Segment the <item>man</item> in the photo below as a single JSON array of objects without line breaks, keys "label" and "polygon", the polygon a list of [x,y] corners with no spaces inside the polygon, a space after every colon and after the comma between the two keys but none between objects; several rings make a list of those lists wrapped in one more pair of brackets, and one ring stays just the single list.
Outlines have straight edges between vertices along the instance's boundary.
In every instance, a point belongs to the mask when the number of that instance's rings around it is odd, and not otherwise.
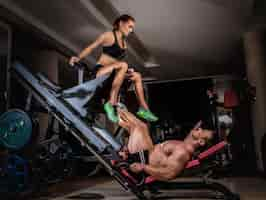
[{"label": "man", "polygon": [[[200,123],[197,124],[191,131],[184,141],[170,140],[164,142],[159,144],[154,145],[151,139],[147,125],[138,119],[132,114],[125,110],[118,109],[119,121],[119,125],[126,129],[129,134],[129,138],[127,146],[128,150],[128,158],[140,152],[144,152],[141,157],[145,157],[146,161],[144,162],[137,161],[133,162],[130,166],[131,171],[137,173],[144,172],[152,176],[158,180],[168,180],[173,179],[182,172],[188,162],[197,148],[206,144],[206,142],[212,138],[212,131],[208,130],[204,130],[200,128]],[[120,155],[125,155],[123,151]]]}]

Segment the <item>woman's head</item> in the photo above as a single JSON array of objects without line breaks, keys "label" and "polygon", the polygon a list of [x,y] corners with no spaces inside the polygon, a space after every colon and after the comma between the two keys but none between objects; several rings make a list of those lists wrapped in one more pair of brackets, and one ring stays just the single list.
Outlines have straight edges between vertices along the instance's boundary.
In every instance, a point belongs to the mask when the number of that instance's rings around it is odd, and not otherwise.
[{"label": "woman's head", "polygon": [[128,36],[132,31],[133,33],[133,30],[135,26],[135,20],[132,16],[124,14],[119,17],[114,21],[113,26],[114,30],[118,30],[121,31],[124,36]]}]

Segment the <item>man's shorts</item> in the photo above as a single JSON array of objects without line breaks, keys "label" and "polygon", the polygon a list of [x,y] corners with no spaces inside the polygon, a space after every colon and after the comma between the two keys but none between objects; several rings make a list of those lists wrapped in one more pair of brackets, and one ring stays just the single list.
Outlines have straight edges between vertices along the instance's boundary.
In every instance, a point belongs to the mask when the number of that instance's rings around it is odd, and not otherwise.
[{"label": "man's shorts", "polygon": [[129,164],[132,164],[136,162],[139,163],[148,164],[149,162],[149,151],[147,150],[143,150],[141,151],[133,154],[129,154],[128,156],[128,160]]}]

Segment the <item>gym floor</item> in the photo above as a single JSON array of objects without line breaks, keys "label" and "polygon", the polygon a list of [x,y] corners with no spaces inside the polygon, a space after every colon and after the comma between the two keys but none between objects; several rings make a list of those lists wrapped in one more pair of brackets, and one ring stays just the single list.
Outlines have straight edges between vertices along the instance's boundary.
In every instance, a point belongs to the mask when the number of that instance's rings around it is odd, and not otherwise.
[{"label": "gym floor", "polygon": [[[45,200],[49,199],[54,200],[60,200],[75,199],[79,200],[84,199],[91,199],[120,200],[130,200],[137,199],[135,196],[128,192],[124,191],[122,187],[115,181],[111,177],[105,176],[107,177],[96,177],[77,179],[68,180],[62,183],[54,185],[49,187],[47,191],[39,193],[38,197],[32,198],[29,200]],[[220,181],[233,191],[240,194],[241,200],[266,200],[266,189],[265,191],[266,180],[259,177],[235,177],[233,178],[226,178]],[[190,191],[183,192],[181,191],[167,191],[160,199],[183,199],[181,198],[176,198],[176,196],[184,195]],[[197,191],[199,193],[203,191]]]}]

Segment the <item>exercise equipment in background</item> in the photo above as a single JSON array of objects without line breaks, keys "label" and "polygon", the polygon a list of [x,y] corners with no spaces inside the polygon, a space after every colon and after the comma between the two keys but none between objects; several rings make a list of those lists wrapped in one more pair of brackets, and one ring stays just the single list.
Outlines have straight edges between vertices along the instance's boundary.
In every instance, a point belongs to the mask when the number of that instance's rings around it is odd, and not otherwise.
[{"label": "exercise equipment in background", "polygon": [[0,145],[10,150],[17,150],[23,147],[30,139],[32,131],[32,122],[28,114],[21,110],[17,109],[13,109],[3,113],[0,117]]},{"label": "exercise equipment in background", "polygon": [[15,195],[26,190],[29,185],[29,173],[28,162],[21,157],[17,155],[10,155],[6,154],[5,156],[1,156],[0,177],[0,194],[6,195],[10,197]]},{"label": "exercise equipment in background", "polygon": [[[16,62],[11,69],[12,74],[16,79],[48,112],[52,116],[57,119],[60,124],[64,127],[66,131],[75,137],[80,143],[80,145],[87,149],[115,180],[125,189],[132,192],[139,199],[150,199],[148,194],[154,190],[151,188],[155,182],[149,182],[149,186],[141,185],[136,185],[136,181],[129,176],[126,176],[123,169],[120,168],[121,159],[118,153],[122,147],[122,144],[115,140],[114,136],[106,130],[98,127],[93,123],[89,123],[83,119],[86,113],[83,113],[85,99],[89,101],[89,97],[85,96],[76,97],[76,94],[82,94],[79,92],[84,91],[92,97],[97,87],[102,84],[103,80],[99,77],[91,81],[81,84],[79,88],[74,88],[62,91],[60,90],[52,89],[40,79],[40,76],[36,76],[29,71],[22,65]],[[226,187],[216,182],[209,180],[205,180],[195,183],[191,183],[186,187],[190,190],[197,189],[207,189],[216,194],[218,191],[223,199],[239,200],[239,196],[232,192]],[[184,189],[175,184],[171,189]],[[81,104],[74,103],[74,100]],[[118,164],[113,163],[114,159]],[[71,102],[68,98],[72,98]],[[77,107],[71,106],[75,104]],[[166,185],[165,181],[162,185]]]}]

